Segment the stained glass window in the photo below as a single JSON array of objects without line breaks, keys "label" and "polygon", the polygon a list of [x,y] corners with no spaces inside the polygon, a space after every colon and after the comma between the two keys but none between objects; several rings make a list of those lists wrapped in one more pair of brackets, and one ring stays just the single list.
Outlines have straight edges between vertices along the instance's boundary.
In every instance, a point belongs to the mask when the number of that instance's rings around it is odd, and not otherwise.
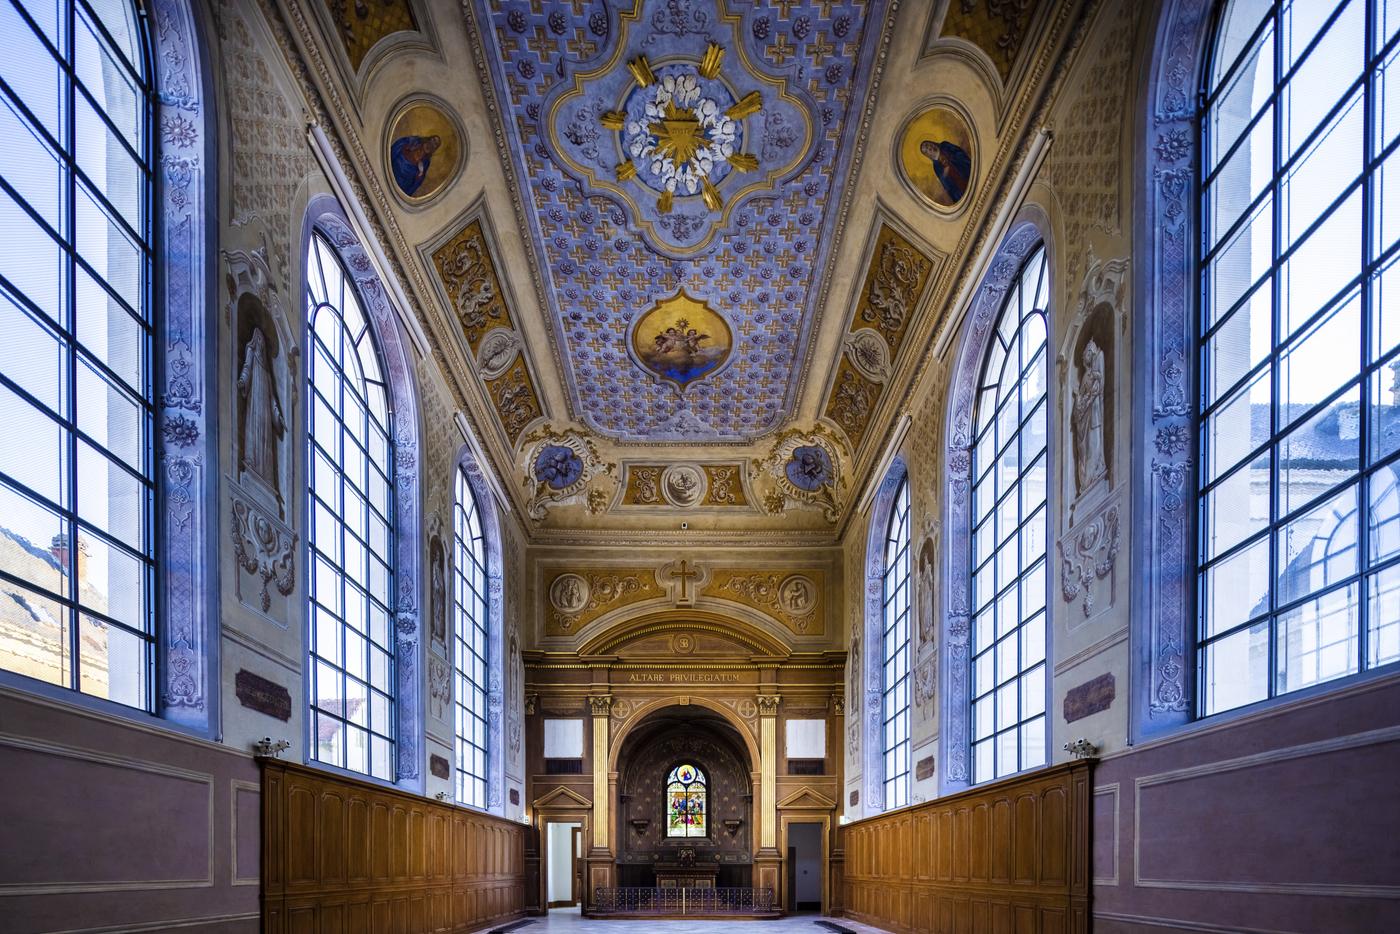
[{"label": "stained glass window", "polygon": [[141,709],[153,709],[155,498],[152,207],[154,150],[146,36],[135,4],[111,0],[103,3],[0,3],[0,32],[6,45],[0,68],[0,328],[0,422],[6,429],[0,448],[0,668]]},{"label": "stained glass window", "polygon": [[689,764],[681,764],[671,771],[666,780],[667,837],[705,837],[707,832],[707,792],[705,774],[696,766]]},{"label": "stained glass window", "polygon": [[308,509],[312,568],[310,586],[312,747],[315,760],[389,781],[394,779],[395,662],[393,616],[395,530],[392,419],[379,349],[353,283],[330,243],[318,232],[311,237],[306,258],[306,301],[310,335],[308,413]]},{"label": "stained glass window", "polygon": [[1393,3],[1361,1],[1235,0],[1222,6],[1201,97],[1201,312],[1198,323],[1200,381],[1197,607],[1198,712],[1208,716],[1400,660],[1400,556],[1396,486],[1400,473],[1400,319],[1400,213],[1395,188],[1400,171],[1400,80],[1400,21]]},{"label": "stained glass window", "polygon": [[975,616],[971,652],[973,782],[982,782],[1046,764],[1046,656],[1048,583],[1046,557],[1047,507],[1047,267],[1043,246],[1029,255],[1008,291],[988,347],[975,410],[972,559],[972,603]]}]

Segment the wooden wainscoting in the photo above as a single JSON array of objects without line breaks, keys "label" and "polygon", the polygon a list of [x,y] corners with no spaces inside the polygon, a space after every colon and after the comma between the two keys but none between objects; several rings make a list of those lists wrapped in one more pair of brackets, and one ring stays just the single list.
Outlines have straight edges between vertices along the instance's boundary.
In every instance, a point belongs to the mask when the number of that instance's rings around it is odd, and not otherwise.
[{"label": "wooden wainscoting", "polygon": [[1090,763],[1075,761],[846,825],[839,829],[844,855],[844,915],[891,931],[948,934],[1086,934],[1089,928]]},{"label": "wooden wainscoting", "polygon": [[422,932],[467,932],[524,915],[525,906],[524,838],[527,828],[518,823],[287,762],[262,759],[262,889],[264,934],[415,934]]}]

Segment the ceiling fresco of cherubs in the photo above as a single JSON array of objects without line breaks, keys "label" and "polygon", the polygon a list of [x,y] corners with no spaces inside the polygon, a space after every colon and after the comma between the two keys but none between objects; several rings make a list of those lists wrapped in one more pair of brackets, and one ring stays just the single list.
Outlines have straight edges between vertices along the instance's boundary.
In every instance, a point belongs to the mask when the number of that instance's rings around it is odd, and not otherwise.
[{"label": "ceiling fresco of cherubs", "polygon": [[861,109],[885,17],[885,0],[735,2],[690,0],[637,0],[636,4],[528,3],[519,0],[473,0],[505,128],[511,168],[518,183],[575,415],[602,436],[626,442],[749,441],[780,428],[796,403],[807,346],[819,317],[841,199],[849,184]]}]

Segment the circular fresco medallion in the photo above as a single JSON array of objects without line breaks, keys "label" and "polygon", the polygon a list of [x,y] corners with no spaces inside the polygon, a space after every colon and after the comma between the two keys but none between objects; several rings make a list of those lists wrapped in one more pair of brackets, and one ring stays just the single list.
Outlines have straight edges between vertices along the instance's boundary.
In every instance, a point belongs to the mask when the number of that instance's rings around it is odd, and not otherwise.
[{"label": "circular fresco medallion", "polygon": [[559,612],[569,614],[576,613],[584,608],[588,602],[590,594],[590,587],[588,581],[580,575],[573,573],[566,573],[558,576],[551,585],[549,592],[551,605]]},{"label": "circular fresco medallion", "polygon": [[704,476],[700,470],[694,466],[681,464],[668,466],[662,474],[661,485],[663,494],[671,505],[682,508],[691,507],[700,501],[704,494],[706,485]]},{"label": "circular fresco medallion", "polygon": [[535,459],[533,467],[536,481],[554,490],[563,490],[571,486],[581,478],[584,468],[583,461],[573,449],[565,445],[550,444],[540,449]]},{"label": "circular fresco medallion", "polygon": [[449,114],[445,106],[434,100],[419,98],[402,103],[389,122],[385,140],[386,172],[397,195],[408,204],[417,205],[429,201],[448,187],[456,178],[465,160],[466,140],[456,120]]},{"label": "circular fresco medallion", "polygon": [[911,189],[928,204],[940,212],[953,213],[960,209],[975,180],[976,158],[976,144],[968,122],[959,112],[946,105],[935,104],[918,112],[907,121],[899,136],[896,161],[900,175]]}]

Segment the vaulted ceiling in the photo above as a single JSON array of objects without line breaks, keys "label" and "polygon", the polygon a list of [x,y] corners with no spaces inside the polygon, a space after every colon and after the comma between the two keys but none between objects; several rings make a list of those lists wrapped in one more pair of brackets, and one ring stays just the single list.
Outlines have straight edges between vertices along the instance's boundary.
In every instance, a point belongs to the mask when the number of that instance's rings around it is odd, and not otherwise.
[{"label": "vaulted ceiling", "polygon": [[502,476],[506,493],[535,530],[611,536],[676,529],[681,518],[700,536],[766,530],[828,537],[840,526],[876,462],[953,302],[981,231],[996,209],[1050,50],[1065,37],[1068,4],[947,0],[901,4],[894,0],[515,0],[268,0],[285,5],[357,177],[420,316],[453,398]]},{"label": "vaulted ceiling", "polygon": [[870,83],[872,59],[885,23],[885,0],[778,4],[771,9],[742,3],[645,0],[630,9],[589,4],[517,4],[477,0],[473,7],[504,128],[510,168],[526,199],[521,211],[533,248],[573,410],[584,425],[606,437],[629,442],[692,440],[745,441],[778,428],[791,413],[813,327],[819,321],[835,243],[834,228],[860,131],[859,109]]}]

